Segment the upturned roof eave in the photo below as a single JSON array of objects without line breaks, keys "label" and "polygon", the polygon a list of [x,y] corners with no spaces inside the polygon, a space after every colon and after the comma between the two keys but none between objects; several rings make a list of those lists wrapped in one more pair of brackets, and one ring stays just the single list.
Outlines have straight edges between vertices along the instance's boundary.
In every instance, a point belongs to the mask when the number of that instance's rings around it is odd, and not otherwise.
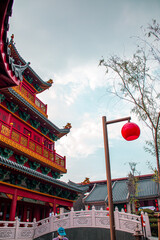
[{"label": "upturned roof eave", "polygon": [[[37,78],[42,85],[41,84],[41,88],[43,84],[45,86],[43,90],[39,92],[38,93],[42,92],[52,86],[52,84],[47,82],[43,81],[33,69],[29,66],[28,67],[29,71]],[[12,46],[19,59],[22,60],[20,61],[24,63],[22,64],[27,64],[25,60],[22,58],[17,49],[15,46],[15,45],[11,39],[9,43],[11,46]]]},{"label": "upturned roof eave", "polygon": [[83,185],[85,186],[80,185],[69,180],[68,184],[72,186],[73,186],[77,187],[83,191],[83,193],[87,191],[89,188],[90,187]]},{"label": "upturned roof eave", "polygon": [[29,103],[24,99],[15,91],[11,88],[9,88],[8,91],[13,95],[20,101],[24,103],[26,106],[30,108],[30,110],[34,112],[35,113],[48,124],[49,124],[50,127],[54,129],[62,135],[62,136],[67,134],[71,131],[70,130],[69,128],[60,129],[49,120],[35,108]]},{"label": "upturned roof eave", "polygon": [[0,46],[1,44],[0,50],[0,54],[1,82],[1,89],[5,89],[9,87],[16,86],[18,86],[20,82],[20,80],[19,76],[16,75],[15,70],[16,69],[12,69],[12,64],[10,64],[10,55],[8,52],[8,45],[7,32],[9,28],[9,23],[8,25],[9,19],[10,15],[11,17],[12,11],[13,0],[4,0],[6,1],[1,1],[0,8],[0,40],[1,38]]},{"label": "upturned roof eave", "polygon": [[49,176],[48,176],[36,171],[29,168],[21,165],[12,161],[1,156],[0,157],[0,163],[7,167],[9,167],[15,170],[19,171],[23,173],[25,173],[33,177],[35,177],[47,182],[54,184],[58,186],[66,188],[70,190],[72,190],[79,193],[84,192],[82,191],[77,187],[70,186],[70,185],[66,183],[59,180],[57,180]]}]

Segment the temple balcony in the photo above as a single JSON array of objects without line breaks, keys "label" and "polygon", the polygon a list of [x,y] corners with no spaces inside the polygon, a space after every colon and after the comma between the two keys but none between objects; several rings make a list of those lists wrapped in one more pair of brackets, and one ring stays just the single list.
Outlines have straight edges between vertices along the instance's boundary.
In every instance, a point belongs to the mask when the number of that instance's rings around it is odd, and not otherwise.
[{"label": "temple balcony", "polygon": [[41,144],[37,142],[30,138],[30,135],[26,136],[26,135],[13,128],[13,124],[9,125],[5,123],[0,120],[0,144],[3,146],[7,146],[14,150],[16,149],[16,152],[22,153],[38,162],[40,162],[56,170],[58,170],[62,173],[66,173],[67,172],[66,167],[66,158],[61,156],[57,154],[55,150],[51,150],[44,146],[44,144]]},{"label": "temple balcony", "polygon": [[35,94],[33,94],[26,89],[25,87],[20,84],[19,86],[13,87],[14,92],[15,91],[21,96],[35,108],[40,112],[46,117],[48,117],[47,114],[47,104],[44,104],[41,100],[37,98]]}]

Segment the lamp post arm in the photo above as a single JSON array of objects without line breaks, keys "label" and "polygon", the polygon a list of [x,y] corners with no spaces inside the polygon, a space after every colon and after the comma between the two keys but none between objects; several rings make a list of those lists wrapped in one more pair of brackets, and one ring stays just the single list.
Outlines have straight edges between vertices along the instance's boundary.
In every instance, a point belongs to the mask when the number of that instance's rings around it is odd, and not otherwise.
[{"label": "lamp post arm", "polygon": [[131,119],[131,117],[125,117],[127,118],[122,118],[114,120],[108,121],[106,123],[107,125],[110,124],[124,121],[130,121]]}]

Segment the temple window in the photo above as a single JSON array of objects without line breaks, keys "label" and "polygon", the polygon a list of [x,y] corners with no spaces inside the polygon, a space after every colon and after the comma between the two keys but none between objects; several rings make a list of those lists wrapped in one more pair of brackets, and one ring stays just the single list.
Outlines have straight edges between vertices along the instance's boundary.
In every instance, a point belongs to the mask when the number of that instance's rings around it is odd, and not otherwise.
[{"label": "temple window", "polygon": [[23,131],[24,134],[28,136],[30,135],[31,137],[31,133],[28,129],[24,128]]},{"label": "temple window", "polygon": [[40,143],[40,137],[34,134],[34,140]]},{"label": "temple window", "polygon": [[2,110],[1,108],[0,119],[5,122],[6,122],[8,117],[8,114],[6,112],[2,111]]},{"label": "temple window", "polygon": [[54,143],[51,142],[47,140],[44,140],[44,146],[52,151],[54,150]]}]

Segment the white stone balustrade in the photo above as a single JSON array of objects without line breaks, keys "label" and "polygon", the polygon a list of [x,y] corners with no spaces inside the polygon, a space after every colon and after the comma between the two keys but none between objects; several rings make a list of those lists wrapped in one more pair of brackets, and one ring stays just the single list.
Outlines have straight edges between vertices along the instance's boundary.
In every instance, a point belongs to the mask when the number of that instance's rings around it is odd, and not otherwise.
[{"label": "white stone balustrade", "polygon": [[[0,240],[33,240],[33,239],[48,233],[55,231],[62,226],[66,229],[73,228],[88,227],[99,228],[103,228],[110,229],[109,218],[109,212],[105,210],[96,210],[93,206],[92,210],[78,211],[74,211],[72,207],[71,212],[64,213],[60,215],[55,215],[53,214],[49,217],[36,222],[36,219],[32,222],[19,222],[17,217],[14,222],[6,221],[0,221]],[[126,213],[123,211],[119,212],[117,208],[114,213],[115,219],[115,226],[116,230],[123,231],[131,233],[134,233],[135,229],[138,227],[140,231],[142,231],[141,220],[140,216],[132,214]],[[145,212],[146,231],[147,237],[151,236],[149,220],[148,216]]]}]

